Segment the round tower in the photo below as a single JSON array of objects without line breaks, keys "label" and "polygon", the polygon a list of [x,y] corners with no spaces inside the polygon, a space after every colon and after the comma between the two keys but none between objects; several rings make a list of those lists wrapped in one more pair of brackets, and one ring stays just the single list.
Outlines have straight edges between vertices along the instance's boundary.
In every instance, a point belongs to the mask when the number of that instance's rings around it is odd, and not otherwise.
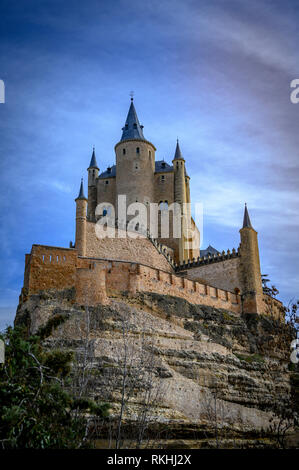
[{"label": "round tower", "polygon": [[87,170],[88,172],[88,198],[87,215],[87,219],[90,221],[95,222],[95,211],[97,204],[97,179],[99,172],[99,168],[97,164],[95,153],[95,148],[93,148],[92,156],[91,159],[90,164]]},{"label": "round tower", "polygon": [[188,198],[190,198],[187,188],[186,174],[185,165],[185,161],[182,155],[179,144],[178,139],[177,142],[175,156],[172,162],[174,170],[174,202],[181,204],[181,237],[179,241],[179,254],[178,259],[179,263],[183,263],[183,261],[187,261],[189,257],[189,251],[187,246],[187,240],[184,236],[184,233],[186,236],[189,217],[189,212],[188,208],[185,215],[183,211],[185,208],[184,204],[188,203]]},{"label": "round tower", "polygon": [[262,283],[257,233],[252,227],[246,203],[245,205],[244,216],[242,229],[240,231],[240,235],[241,241],[239,249],[240,259],[240,276],[242,285],[242,289],[241,293],[244,313],[262,313],[264,309]]},{"label": "round tower", "polygon": [[86,256],[86,217],[87,203],[87,199],[84,194],[83,179],[82,178],[78,197],[75,199],[76,205],[76,230],[75,247],[77,250],[79,256]]},{"label": "round tower", "polygon": [[[115,145],[116,159],[116,195],[126,195],[126,206],[136,202],[142,203],[146,205],[154,201],[154,183],[155,161],[155,153],[156,149],[153,144],[145,139],[143,133],[143,126],[140,125],[134,105],[132,97],[131,102],[125,125],[122,129],[123,133],[120,141]],[[128,216],[127,220],[131,218],[133,216]]]}]

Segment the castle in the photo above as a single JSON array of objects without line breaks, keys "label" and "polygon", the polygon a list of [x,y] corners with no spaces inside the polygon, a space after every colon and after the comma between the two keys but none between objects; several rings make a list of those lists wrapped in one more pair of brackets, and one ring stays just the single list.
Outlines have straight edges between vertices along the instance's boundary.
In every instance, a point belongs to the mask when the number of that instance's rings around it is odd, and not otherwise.
[{"label": "castle", "polygon": [[[50,289],[75,289],[77,302],[83,304],[109,303],[109,297],[125,293],[133,297],[139,292],[156,292],[183,298],[194,304],[203,304],[226,309],[238,314],[247,313],[271,314],[283,319],[283,308],[280,302],[263,293],[261,275],[257,234],[252,226],[246,204],[244,214],[243,225],[240,231],[240,244],[238,249],[220,253],[211,247],[200,253],[199,246],[200,233],[191,215],[190,182],[178,140],[171,166],[164,161],[155,161],[155,146],[145,139],[132,99],[120,141],[115,146],[116,164],[100,173],[94,148],[88,170],[88,198],[85,197],[82,179],[76,203],[76,228],[75,243],[66,248],[32,245],[31,254],[26,254],[24,284],[21,295],[22,299],[29,295]],[[145,209],[145,222],[140,224],[134,216],[135,204],[142,204]],[[113,236],[98,236],[99,228],[105,226],[113,230]],[[167,221],[168,237],[163,230],[163,220]],[[124,210],[120,210],[120,196],[124,197]],[[153,214],[157,215],[156,225],[150,224]],[[175,222],[179,227],[179,236],[176,231]]]}]

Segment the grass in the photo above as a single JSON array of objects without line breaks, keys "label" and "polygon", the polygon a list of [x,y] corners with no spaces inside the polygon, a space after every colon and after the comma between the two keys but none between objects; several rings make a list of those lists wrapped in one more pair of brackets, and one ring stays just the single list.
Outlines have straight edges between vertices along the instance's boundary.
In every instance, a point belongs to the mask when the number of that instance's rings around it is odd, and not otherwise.
[{"label": "grass", "polygon": [[256,362],[260,363],[264,363],[265,361],[263,357],[261,355],[257,354],[250,355],[248,356],[237,353],[234,353],[234,354],[239,360],[244,361],[248,363],[252,363]]}]

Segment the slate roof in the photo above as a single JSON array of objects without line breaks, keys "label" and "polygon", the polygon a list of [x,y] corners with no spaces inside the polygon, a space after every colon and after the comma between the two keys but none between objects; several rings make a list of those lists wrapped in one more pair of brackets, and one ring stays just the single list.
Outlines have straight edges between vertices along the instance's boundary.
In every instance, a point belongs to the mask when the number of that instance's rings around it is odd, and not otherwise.
[{"label": "slate roof", "polygon": [[252,227],[248,211],[246,202],[245,204],[244,214],[243,223],[243,228],[248,227],[252,228]]},{"label": "slate roof", "polygon": [[122,134],[121,141],[133,139],[145,140],[144,136],[143,135],[143,126],[140,125],[138,118],[133,101],[131,98],[131,102],[126,121],[125,125],[122,129],[123,133]]},{"label": "slate roof", "polygon": [[77,199],[86,199],[86,198],[84,194],[83,178],[82,177],[81,182],[79,193]]},{"label": "slate roof", "polygon": [[92,156],[91,159],[90,163],[89,168],[95,168],[99,169],[98,165],[97,164],[95,153],[95,148],[93,148]]},{"label": "slate roof", "polygon": [[209,254],[211,255],[220,253],[219,251],[210,245],[205,249],[204,250],[200,250],[200,257],[207,256]]},{"label": "slate roof", "polygon": [[155,173],[168,172],[169,172],[173,171],[173,167],[174,166],[170,165],[163,160],[159,161],[156,161],[155,164]]},{"label": "slate roof", "polygon": [[[173,166],[169,164],[162,160],[160,161],[156,161],[155,164],[155,173],[161,173],[172,172],[173,170]],[[99,175],[99,178],[107,178],[116,177],[116,165],[114,165],[110,167]]]},{"label": "slate roof", "polygon": [[116,165],[112,165],[112,166],[107,168],[107,170],[106,170],[99,175],[99,178],[105,178],[116,177]]},{"label": "slate roof", "polygon": [[183,158],[180,148],[178,139],[177,141],[175,153],[174,159],[183,159]]}]

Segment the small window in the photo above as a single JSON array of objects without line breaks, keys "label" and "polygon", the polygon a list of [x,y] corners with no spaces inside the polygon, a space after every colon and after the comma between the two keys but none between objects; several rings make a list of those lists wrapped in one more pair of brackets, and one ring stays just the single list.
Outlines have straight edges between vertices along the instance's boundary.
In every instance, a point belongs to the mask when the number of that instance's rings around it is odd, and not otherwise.
[{"label": "small window", "polygon": [[140,152],[140,148],[138,146],[136,149],[136,153],[139,154]]},{"label": "small window", "polygon": [[133,125],[134,129],[137,129],[137,124],[135,122]]},{"label": "small window", "polygon": [[165,177],[163,174],[161,177],[161,182],[164,183],[165,181]]},{"label": "small window", "polygon": [[149,151],[149,158],[151,158],[151,151]]},{"label": "small window", "polygon": [[95,170],[93,170],[93,178],[95,175]]},{"label": "small window", "polygon": [[160,201],[159,206],[159,210],[162,211],[164,210],[165,211],[169,210],[168,209],[168,201]]},{"label": "small window", "polygon": [[125,124],[125,128],[127,131],[128,127],[128,124]]},{"label": "small window", "polygon": [[103,211],[103,216],[106,216],[108,212],[107,209],[104,208]]},{"label": "small window", "polygon": [[106,185],[110,183],[109,182],[107,179],[105,182]]},{"label": "small window", "polygon": [[124,147],[123,149],[123,155],[127,154],[126,153],[126,149]]}]

